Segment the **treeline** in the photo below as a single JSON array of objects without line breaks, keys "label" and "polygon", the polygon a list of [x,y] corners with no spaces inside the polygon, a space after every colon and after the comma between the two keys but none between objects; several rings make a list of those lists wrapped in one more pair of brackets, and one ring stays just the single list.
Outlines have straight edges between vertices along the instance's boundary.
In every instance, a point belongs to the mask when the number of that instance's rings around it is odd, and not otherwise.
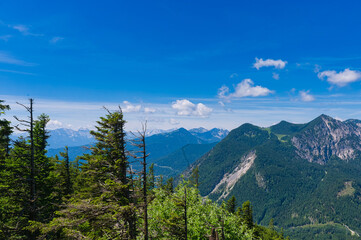
[{"label": "treeline", "polygon": [[[21,104],[28,113],[28,119],[16,119],[18,130],[27,132],[27,137],[20,137],[12,143],[10,137],[14,129],[8,120],[0,118],[0,239],[214,239],[284,239],[283,234],[274,230],[272,223],[266,228],[253,223],[252,208],[249,202],[245,202],[242,207],[236,208],[234,197],[220,205],[200,196],[198,189],[198,172],[196,168],[189,180],[184,179],[174,187],[172,178],[164,182],[162,177],[156,177],[152,165],[148,168],[144,126],[131,143],[125,141],[125,122],[121,109],[113,112],[106,110],[107,114],[98,121],[92,134],[96,140],[96,144],[90,148],[91,153],[80,157],[77,161],[70,163],[67,146],[59,156],[52,158],[46,156],[47,140],[49,136],[46,126],[50,118],[43,114],[34,119],[33,112],[33,99],[28,106]],[[144,167],[139,171],[134,171],[131,166],[132,161],[139,161]],[[0,99],[0,116],[11,108]],[[133,144],[137,150],[128,151],[128,144]]]}]

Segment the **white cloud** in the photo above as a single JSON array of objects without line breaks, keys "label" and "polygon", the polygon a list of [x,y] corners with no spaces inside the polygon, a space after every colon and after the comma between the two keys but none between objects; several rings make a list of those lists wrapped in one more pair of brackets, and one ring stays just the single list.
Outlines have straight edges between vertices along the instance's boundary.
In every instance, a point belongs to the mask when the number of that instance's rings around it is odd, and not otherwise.
[{"label": "white cloud", "polygon": [[4,72],[17,74],[30,75],[35,75],[35,74],[27,72],[18,71],[6,69],[0,69],[0,72]]},{"label": "white cloud", "polygon": [[145,113],[155,113],[156,111],[156,109],[148,107],[145,107],[144,110]]},{"label": "white cloud", "polygon": [[201,103],[199,103],[196,105],[195,114],[195,115],[200,116],[208,116],[213,110],[210,108]]},{"label": "white cloud", "polygon": [[150,107],[144,107],[140,104],[133,104],[128,101],[123,101],[124,106],[122,107],[122,111],[126,113],[132,113],[130,112],[137,113],[143,112],[146,113],[154,113],[158,110],[157,109]]},{"label": "white cloud", "polygon": [[17,59],[10,55],[4,52],[0,52],[0,63],[12,64],[17,65],[28,66],[32,66],[35,64],[29,63],[28,63],[24,61]]},{"label": "white cloud", "polygon": [[273,79],[278,80],[279,80],[279,74],[275,73],[273,73],[272,76]]},{"label": "white cloud", "polygon": [[321,69],[321,66],[317,64],[315,64],[314,67],[314,71],[315,73],[319,73]]},{"label": "white cloud", "polygon": [[11,35],[2,35],[4,36],[0,36],[0,40],[2,40],[6,42],[13,36]]},{"label": "white cloud", "polygon": [[17,24],[19,25],[8,25],[8,27],[12,28],[18,31],[24,35],[33,36],[44,36],[44,34],[39,34],[33,33],[29,31],[29,27],[25,26],[27,25]]},{"label": "white cloud", "polygon": [[52,129],[60,128],[63,127],[63,123],[57,120],[50,120],[47,125],[47,128]]},{"label": "white cloud", "polygon": [[61,37],[53,37],[52,40],[51,38],[49,42],[53,44],[57,44],[56,43],[63,40],[65,38]]},{"label": "white cloud", "polygon": [[134,105],[127,101],[123,101],[123,104],[126,106],[122,108],[122,111],[126,113],[133,112],[140,112],[141,108],[141,105]]},{"label": "white cloud", "polygon": [[261,57],[260,59],[256,58],[255,57],[256,62],[252,66],[258,70],[263,67],[273,67],[277,69],[282,69],[286,66],[287,62],[280,59],[278,60],[269,59],[263,60]]},{"label": "white cloud", "polygon": [[184,116],[196,116],[205,117],[209,116],[213,109],[210,108],[201,103],[195,104],[189,101],[189,100],[184,99],[182,100],[178,100],[172,104],[172,108],[176,110],[177,111],[177,115]]},{"label": "white cloud", "polygon": [[[226,99],[229,97],[227,96],[229,93],[229,88],[227,86],[223,85],[222,87],[218,89],[218,97],[222,99]],[[219,102],[222,104],[220,105],[224,104],[223,105],[225,104],[223,102]]]},{"label": "white cloud", "polygon": [[299,91],[300,96],[302,101],[306,102],[310,102],[315,100],[315,97],[308,93],[311,91],[307,90],[309,91]]},{"label": "white cloud", "polygon": [[218,97],[222,99],[229,100],[233,98],[251,97],[266,96],[274,92],[274,91],[270,90],[267,88],[259,86],[253,86],[254,84],[252,80],[250,79],[244,79],[243,81],[237,84],[235,88],[233,93],[228,92],[230,91],[228,87],[226,86],[222,86],[218,91]]},{"label": "white cloud", "polygon": [[172,117],[169,121],[170,124],[173,125],[177,125],[181,123],[177,120],[173,118]]},{"label": "white cloud", "polygon": [[350,83],[355,82],[361,80],[361,72],[357,71],[351,70],[348,68],[343,71],[337,72],[333,70],[329,70],[321,72],[318,73],[318,78],[322,80],[326,78],[327,81],[331,84],[336,85],[340,87],[344,87]]},{"label": "white cloud", "polygon": [[22,33],[28,33],[29,29],[29,28],[24,25],[10,25],[13,29],[17,30]]},{"label": "white cloud", "polygon": [[232,73],[230,76],[230,78],[235,78],[239,76],[237,73]]}]

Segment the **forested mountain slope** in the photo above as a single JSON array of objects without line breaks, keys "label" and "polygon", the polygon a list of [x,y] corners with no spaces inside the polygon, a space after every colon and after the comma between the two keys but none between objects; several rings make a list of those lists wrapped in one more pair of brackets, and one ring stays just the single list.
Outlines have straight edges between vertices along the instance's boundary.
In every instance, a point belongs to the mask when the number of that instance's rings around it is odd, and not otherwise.
[{"label": "forested mountain slope", "polygon": [[253,203],[255,220],[259,223],[267,225],[272,218],[275,225],[284,228],[296,238],[307,239],[307,234],[297,235],[302,231],[314,233],[320,231],[319,240],[331,233],[344,235],[353,231],[354,236],[361,232],[361,177],[361,160],[360,156],[361,142],[361,128],[359,122],[354,120],[340,121],[323,114],[307,124],[294,124],[283,121],[269,128],[262,128],[249,124],[245,124],[231,131],[228,136],[219,143],[210,151],[194,163],[193,168],[198,165],[200,176],[200,190],[202,195],[207,195],[214,200],[223,201],[234,195],[239,203],[249,200]]},{"label": "forested mountain slope", "polygon": [[[146,137],[147,151],[149,154],[149,164],[154,163],[154,168],[157,175],[162,175],[166,178],[173,176],[173,177],[185,170],[191,164],[212,148],[215,144],[221,140],[228,134],[228,130],[216,128],[209,130],[203,128],[199,128],[187,130],[183,128],[181,128],[168,132],[163,132]],[[81,156],[84,154],[89,154],[91,145],[85,145],[83,146],[77,146],[69,147],[69,157],[73,162],[77,156]],[[57,155],[65,149],[63,148],[49,148],[47,154],[50,157]],[[127,133],[128,144],[127,144],[130,151],[134,148],[131,143],[130,139],[135,137],[131,133]],[[141,165],[136,161],[131,163],[137,170]],[[64,143],[65,139],[60,142]],[[68,139],[69,137],[64,138]]]}]

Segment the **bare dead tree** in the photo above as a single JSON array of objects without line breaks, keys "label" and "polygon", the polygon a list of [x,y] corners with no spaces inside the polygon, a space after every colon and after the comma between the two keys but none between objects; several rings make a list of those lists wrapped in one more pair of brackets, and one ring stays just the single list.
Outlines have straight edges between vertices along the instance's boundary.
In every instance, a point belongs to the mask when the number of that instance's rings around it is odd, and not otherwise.
[{"label": "bare dead tree", "polygon": [[146,150],[146,138],[147,122],[146,122],[142,124],[142,130],[138,132],[136,138],[132,140],[132,145],[140,149],[133,154],[133,158],[139,159],[143,167],[142,172],[141,170],[142,186],[142,191],[143,207],[144,231],[143,229],[144,235],[144,240],[148,240],[149,236],[148,227],[148,197],[147,193],[148,189],[147,176],[147,158],[149,155]]},{"label": "bare dead tree", "polygon": [[[13,117],[20,123],[14,127],[16,128],[16,129],[23,132],[28,132],[30,137],[30,177],[29,181],[30,189],[30,214],[29,219],[31,220],[35,220],[36,216],[35,217],[36,211],[35,212],[36,207],[35,204],[36,196],[35,175],[34,151],[34,140],[33,135],[34,131],[33,130],[34,126],[33,111],[33,105],[34,99],[30,98],[29,100],[30,102],[30,106],[27,106],[23,104],[17,102],[20,106],[24,107],[29,114],[29,120],[26,120],[20,119],[16,116]],[[27,127],[24,129],[20,127],[20,126]]]}]

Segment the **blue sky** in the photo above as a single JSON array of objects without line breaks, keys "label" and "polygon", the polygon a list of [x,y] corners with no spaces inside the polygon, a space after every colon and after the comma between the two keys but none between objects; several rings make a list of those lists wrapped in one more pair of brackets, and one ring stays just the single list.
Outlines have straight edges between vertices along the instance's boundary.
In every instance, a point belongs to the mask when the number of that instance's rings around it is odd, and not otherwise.
[{"label": "blue sky", "polygon": [[98,117],[104,114],[103,104],[113,110],[118,104],[124,109],[129,129],[138,129],[141,121],[147,120],[150,128],[166,129],[180,127],[219,127],[231,129],[245,122],[268,126],[284,119],[293,122],[306,122],[323,113],[342,119],[361,118],[361,33],[359,29],[361,22],[361,1],[151,1],[0,1],[0,99],[6,100],[13,109],[6,115],[10,120],[12,115],[24,116],[25,112],[14,102],[19,101],[26,103],[29,97],[35,98],[35,108],[38,114],[42,112],[49,114],[52,120],[50,127],[90,128]]}]

